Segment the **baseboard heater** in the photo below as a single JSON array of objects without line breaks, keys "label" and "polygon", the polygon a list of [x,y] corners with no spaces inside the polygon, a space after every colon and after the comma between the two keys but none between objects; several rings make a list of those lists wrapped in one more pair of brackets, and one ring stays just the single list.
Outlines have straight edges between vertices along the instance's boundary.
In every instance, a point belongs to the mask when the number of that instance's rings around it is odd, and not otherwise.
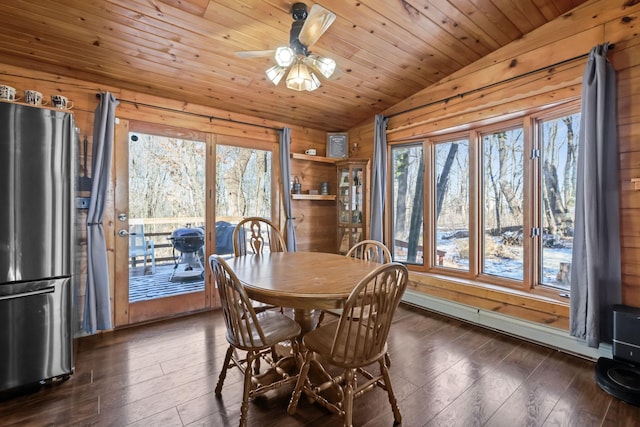
[{"label": "baseboard heater", "polygon": [[599,357],[611,357],[612,353],[611,345],[603,343],[597,349],[589,347],[585,341],[573,337],[566,331],[536,323],[523,320],[499,313],[474,307],[432,296],[412,290],[406,290],[402,301],[408,304],[462,320],[519,338],[561,351],[596,361]]}]

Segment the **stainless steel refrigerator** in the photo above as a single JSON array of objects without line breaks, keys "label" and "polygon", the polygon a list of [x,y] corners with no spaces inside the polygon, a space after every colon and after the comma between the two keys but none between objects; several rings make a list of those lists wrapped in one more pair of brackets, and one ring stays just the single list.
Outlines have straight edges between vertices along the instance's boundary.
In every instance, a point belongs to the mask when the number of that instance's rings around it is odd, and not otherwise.
[{"label": "stainless steel refrigerator", "polygon": [[0,392],[42,381],[69,377],[73,370],[73,320],[74,216],[75,128],[73,115],[67,112],[0,101]]}]

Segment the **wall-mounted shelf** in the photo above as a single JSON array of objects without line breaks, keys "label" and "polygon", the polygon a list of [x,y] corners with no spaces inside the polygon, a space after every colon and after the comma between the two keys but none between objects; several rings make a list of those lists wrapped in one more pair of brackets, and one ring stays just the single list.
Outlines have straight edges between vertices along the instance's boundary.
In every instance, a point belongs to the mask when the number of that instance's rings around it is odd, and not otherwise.
[{"label": "wall-mounted shelf", "polygon": [[336,195],[329,195],[309,194],[291,194],[291,198],[294,200],[328,200],[332,201],[336,199]]},{"label": "wall-mounted shelf", "polygon": [[631,181],[634,185],[634,189],[636,190],[640,190],[640,178],[635,178],[631,179]]},{"label": "wall-mounted shelf", "polygon": [[298,153],[291,153],[291,158],[295,159],[312,161],[326,163],[335,164],[337,160],[341,160],[343,159],[325,157],[319,156],[314,156]]}]

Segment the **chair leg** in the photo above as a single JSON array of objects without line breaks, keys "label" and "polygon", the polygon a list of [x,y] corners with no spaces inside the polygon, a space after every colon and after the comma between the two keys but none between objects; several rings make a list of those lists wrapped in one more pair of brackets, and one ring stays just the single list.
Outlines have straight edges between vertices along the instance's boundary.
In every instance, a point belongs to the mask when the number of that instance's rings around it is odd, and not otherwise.
[{"label": "chair leg", "polygon": [[249,395],[251,390],[251,380],[252,376],[251,371],[251,366],[256,357],[256,353],[252,351],[247,352],[246,361],[247,365],[244,374],[244,378],[243,393],[239,426],[244,427],[247,425],[248,417]]},{"label": "chair leg", "polygon": [[310,363],[313,357],[313,352],[307,351],[304,362],[299,372],[295,388],[288,406],[287,412],[291,415],[295,414],[300,397],[308,375]]},{"label": "chair leg", "polygon": [[277,355],[277,350],[276,346],[272,346],[274,347],[271,347],[271,354],[273,362],[276,363],[280,358],[278,354]]},{"label": "chair leg", "polygon": [[389,373],[388,369],[383,359],[385,358],[379,360],[381,374],[382,374],[385,386],[388,394],[388,398],[391,405],[394,416],[394,424],[401,424],[402,419],[393,390]]},{"label": "chair leg", "polygon": [[[253,366],[253,370],[255,376],[259,375],[260,371],[260,358],[258,355],[255,360]],[[247,359],[247,369],[249,370],[251,369],[251,365]]]},{"label": "chair leg", "polygon": [[316,329],[320,326],[323,320],[325,315],[325,311],[323,309],[320,313],[318,320],[316,324]]},{"label": "chair leg", "polygon": [[227,370],[230,362],[231,356],[234,350],[232,346],[229,346],[228,350],[227,350],[222,369],[219,375],[219,378],[215,390],[215,395],[220,397],[223,384],[226,377]]},{"label": "chair leg", "polygon": [[347,369],[345,373],[345,390],[343,398],[344,422],[344,427],[353,427],[353,420],[352,422],[353,415],[353,404],[355,384],[355,369]]}]

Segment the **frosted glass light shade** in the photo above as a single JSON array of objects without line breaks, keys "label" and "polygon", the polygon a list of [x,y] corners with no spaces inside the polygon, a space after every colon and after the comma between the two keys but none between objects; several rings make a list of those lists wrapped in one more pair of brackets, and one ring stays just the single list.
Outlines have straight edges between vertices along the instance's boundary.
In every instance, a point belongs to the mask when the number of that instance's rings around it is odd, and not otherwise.
[{"label": "frosted glass light shade", "polygon": [[266,73],[268,77],[273,83],[274,85],[278,85],[281,80],[285,74],[287,69],[287,68],[282,66],[276,65],[266,70]]},{"label": "frosted glass light shade", "polygon": [[312,91],[317,89],[320,85],[318,78],[309,69],[303,62],[296,62],[291,68],[286,80],[286,84],[287,88],[299,91]]},{"label": "frosted glass light shade", "polygon": [[295,57],[295,53],[291,48],[287,47],[277,47],[275,54],[275,59],[278,65],[283,67],[287,67],[293,64]]},{"label": "frosted glass light shade", "polygon": [[321,74],[326,78],[328,78],[332,76],[336,69],[336,63],[333,59],[325,57],[312,56],[310,59],[311,65]]}]

